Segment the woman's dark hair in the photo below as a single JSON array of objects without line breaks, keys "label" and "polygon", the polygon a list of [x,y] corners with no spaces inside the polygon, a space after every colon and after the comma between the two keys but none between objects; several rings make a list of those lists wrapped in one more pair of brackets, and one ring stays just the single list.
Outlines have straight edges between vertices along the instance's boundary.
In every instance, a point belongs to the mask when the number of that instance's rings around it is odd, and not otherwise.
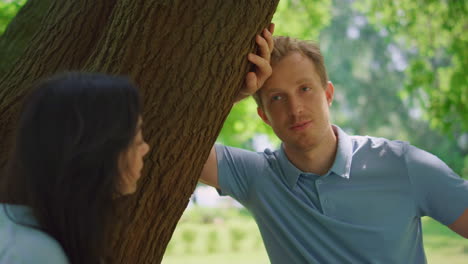
[{"label": "woman's dark hair", "polygon": [[127,78],[89,73],[66,73],[41,82],[26,99],[19,122],[15,145],[6,173],[6,182],[2,191],[2,200],[26,205],[30,207],[38,221],[41,229],[53,237],[61,244],[72,263],[98,263],[110,253],[107,248],[108,228],[114,214],[115,197],[119,195],[120,174],[118,164],[119,156],[128,149],[136,133],[136,129],[141,110],[139,93]]}]

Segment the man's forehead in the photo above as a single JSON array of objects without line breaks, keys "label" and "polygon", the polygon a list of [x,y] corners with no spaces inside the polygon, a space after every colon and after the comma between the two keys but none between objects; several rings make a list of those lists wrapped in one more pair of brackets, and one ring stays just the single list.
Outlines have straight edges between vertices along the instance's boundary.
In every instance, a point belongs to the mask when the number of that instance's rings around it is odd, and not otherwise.
[{"label": "man's forehead", "polygon": [[294,74],[284,76],[280,75],[276,75],[269,78],[265,83],[262,88],[262,92],[271,92],[276,90],[280,90],[285,87],[292,86],[292,85],[296,86],[304,84],[315,85],[321,84],[320,78],[317,72],[312,70],[305,70],[301,72]]}]

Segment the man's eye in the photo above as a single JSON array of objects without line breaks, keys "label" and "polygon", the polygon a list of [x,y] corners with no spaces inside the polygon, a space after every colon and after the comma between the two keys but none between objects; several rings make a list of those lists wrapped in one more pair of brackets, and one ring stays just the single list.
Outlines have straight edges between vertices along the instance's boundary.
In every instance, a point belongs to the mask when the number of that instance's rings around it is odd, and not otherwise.
[{"label": "man's eye", "polygon": [[302,91],[308,91],[312,89],[309,87],[302,87],[302,89],[301,87]]},{"label": "man's eye", "polygon": [[282,97],[278,95],[274,96],[272,98],[273,101],[277,101],[282,99]]}]

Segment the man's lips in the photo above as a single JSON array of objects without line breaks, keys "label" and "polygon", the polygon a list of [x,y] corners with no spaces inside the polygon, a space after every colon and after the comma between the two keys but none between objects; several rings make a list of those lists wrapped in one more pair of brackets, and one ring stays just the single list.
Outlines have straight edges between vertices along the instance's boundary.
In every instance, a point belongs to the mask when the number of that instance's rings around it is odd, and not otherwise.
[{"label": "man's lips", "polygon": [[306,122],[302,122],[296,123],[290,127],[291,130],[296,131],[300,131],[305,129],[311,125],[311,121],[304,121]]}]

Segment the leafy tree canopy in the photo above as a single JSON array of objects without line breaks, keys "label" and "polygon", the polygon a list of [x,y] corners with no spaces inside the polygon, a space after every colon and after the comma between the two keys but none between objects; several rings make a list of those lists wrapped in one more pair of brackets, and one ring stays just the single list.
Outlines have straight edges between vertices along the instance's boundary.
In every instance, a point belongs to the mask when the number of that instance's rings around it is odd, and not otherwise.
[{"label": "leafy tree canopy", "polygon": [[355,2],[356,6],[367,14],[373,24],[394,34],[401,43],[414,51],[414,57],[406,71],[407,77],[405,85],[406,90],[400,94],[406,98],[411,94],[417,98],[419,103],[426,111],[425,117],[429,120],[432,126],[442,130],[448,134],[457,136],[468,131],[468,37],[466,31],[468,24],[467,15],[468,11],[467,2],[463,0],[438,1],[434,0],[405,0],[383,1],[361,0]]},{"label": "leafy tree canopy", "polygon": [[3,0],[1,1],[0,2],[0,34],[2,34],[10,21],[15,15],[20,8],[26,1],[27,0]]}]

